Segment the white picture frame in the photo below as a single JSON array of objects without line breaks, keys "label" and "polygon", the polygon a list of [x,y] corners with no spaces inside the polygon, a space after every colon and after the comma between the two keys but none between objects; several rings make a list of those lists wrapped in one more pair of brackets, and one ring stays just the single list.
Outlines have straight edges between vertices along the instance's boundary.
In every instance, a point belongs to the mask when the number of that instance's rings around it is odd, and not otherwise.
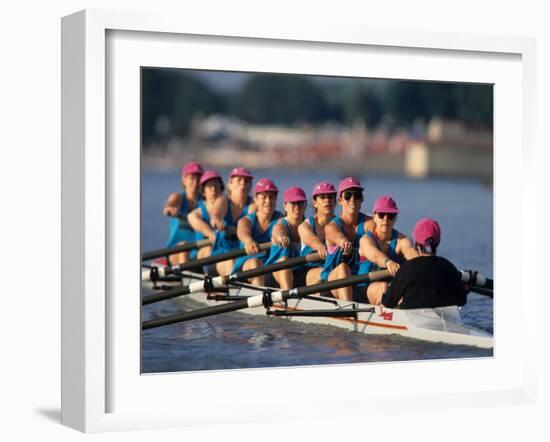
[{"label": "white picture frame", "polygon": [[[521,189],[510,188],[504,177],[510,165],[522,160],[526,172],[534,157],[535,41],[526,38],[404,31],[397,32],[364,28],[297,26],[278,23],[272,26],[213,22],[200,18],[183,23],[178,18],[147,14],[89,10],[64,17],[62,24],[62,424],[87,432],[178,426],[208,425],[214,417],[218,423],[265,421],[314,415],[330,404],[338,403],[336,416],[351,415],[360,407],[368,414],[369,398],[377,397],[376,411],[405,410],[412,404],[423,409],[489,406],[501,403],[533,403],[535,395],[535,367],[528,357],[533,351],[536,324],[532,320],[517,334],[510,334],[506,324],[512,314],[504,296],[498,307],[495,359],[488,361],[448,361],[437,369],[477,372],[482,379],[494,378],[491,384],[461,384],[451,390],[437,385],[423,391],[404,391],[398,384],[374,390],[358,385],[353,393],[315,395],[315,385],[320,375],[359,379],[366,371],[371,379],[384,372],[417,374],[431,371],[433,367],[423,363],[261,370],[145,376],[135,371],[135,352],[140,343],[127,337],[139,335],[139,326],[121,319],[119,299],[113,299],[113,287],[124,287],[124,279],[114,277],[112,267],[121,261],[118,253],[132,253],[113,246],[121,231],[116,226],[116,197],[112,191],[119,185],[121,173],[130,184],[140,172],[135,169],[136,151],[129,151],[131,171],[121,171],[121,150],[110,149],[110,143],[119,143],[117,130],[108,131],[107,122],[117,117],[109,106],[110,82],[117,79],[108,67],[128,52],[130,68],[139,62],[140,55],[132,54],[136,35],[144,46],[152,39],[158,46],[176,44],[187,36],[203,45],[203,40],[214,39],[222,45],[244,42],[253,45],[280,45],[283,51],[299,51],[308,46],[338,52],[368,49],[382,53],[399,51],[398,57],[408,57],[415,51],[436,59],[468,56],[481,65],[490,58],[510,63],[511,77],[495,83],[511,90],[504,91],[521,107],[508,109],[495,97],[495,221],[505,212],[502,202],[505,194],[519,198],[522,207],[536,207],[536,197],[535,186],[526,181]],[[166,396],[166,406],[126,405],[136,401],[128,392],[136,386],[130,378],[142,386],[143,396],[186,386],[186,403],[176,408]],[[509,281],[503,265],[495,258],[495,284],[499,293],[514,289],[521,292],[522,305],[535,305],[534,280],[525,278]],[[284,406],[285,398],[273,395],[266,399],[258,397],[262,386],[274,378],[290,388],[300,388],[310,396],[292,399],[299,409]],[[206,384],[223,392],[215,397],[220,410],[237,403],[242,411],[237,419],[212,409],[209,396],[202,389]],[[409,78],[430,79],[440,75],[419,65]],[[125,53],[110,44],[109,38],[131,36]],[[139,261],[130,260],[120,274],[139,274]],[[522,241],[520,251],[522,257],[534,256],[532,241]],[[129,352],[115,351],[121,344],[111,344],[113,335],[128,342]],[[522,342],[514,363],[505,347]],[[129,198],[130,212],[135,209],[139,186]],[[495,253],[498,259],[501,230],[496,229]],[[117,371],[129,361],[128,378]],[[458,72],[456,80],[471,81],[467,74]],[[115,395],[118,401],[113,401],[113,393],[120,383],[126,386]],[[520,117],[520,127],[505,128]],[[229,60],[210,68],[228,68]],[[509,137],[500,137],[504,129],[512,130]],[[527,274],[526,263],[516,273]],[[258,62],[246,60],[250,70]],[[132,146],[140,134],[132,132]],[[136,228],[128,228],[129,242]],[[521,309],[516,314],[521,318],[528,313]],[[430,70],[437,70],[437,63],[429,63]],[[520,84],[520,90],[515,90],[511,84]],[[242,391],[244,381],[251,386]],[[526,173],[525,180],[535,180]]]}]

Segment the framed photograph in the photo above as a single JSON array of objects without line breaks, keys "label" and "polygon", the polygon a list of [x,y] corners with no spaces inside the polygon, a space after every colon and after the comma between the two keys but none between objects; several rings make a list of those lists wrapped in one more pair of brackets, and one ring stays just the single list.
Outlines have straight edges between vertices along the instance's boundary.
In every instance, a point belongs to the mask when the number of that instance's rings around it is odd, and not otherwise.
[{"label": "framed photograph", "polygon": [[[336,27],[330,29],[215,25],[200,20],[184,25],[167,17],[88,10],[63,18],[63,132],[62,423],[86,432],[176,426],[206,425],[210,422],[252,422],[311,417],[329,406],[341,417],[374,411],[404,410],[420,400],[425,408],[485,406],[500,402],[527,403],[533,398],[534,372],[528,360],[535,325],[528,311],[516,309],[517,303],[531,305],[535,292],[524,275],[526,263],[510,272],[506,250],[510,201],[526,209],[533,200],[527,175],[521,187],[509,178],[533,156],[531,135],[534,89],[534,42],[527,39],[413,32],[394,33]],[[142,255],[151,250],[177,246],[185,241],[170,241],[169,223],[177,219],[167,206],[170,193],[180,194],[180,179],[199,162],[204,182],[197,187],[204,198],[203,222],[216,198],[226,192],[219,186],[207,197],[209,181],[233,187],[232,177],[249,175],[250,204],[263,177],[278,189],[277,208],[293,226],[291,206],[284,205],[285,191],[300,186],[308,206],[300,216],[313,217],[315,185],[328,181],[335,187],[335,215],[343,213],[345,179],[359,180],[350,189],[362,188],[363,211],[373,217],[374,233],[398,206],[395,228],[411,239],[415,222],[424,217],[437,218],[443,225],[440,252],[462,269],[478,270],[497,282],[495,300],[475,294],[462,310],[465,323],[490,336],[490,345],[425,344],[426,339],[368,333],[358,338],[357,317],[343,319],[357,328],[351,333],[325,325],[323,321],[299,321],[235,313],[142,330],[142,325],[206,306],[165,301],[142,307],[143,298],[181,287],[181,280],[159,279],[165,290],[142,291],[142,278],[152,270],[142,266]],[[221,293],[235,298],[210,304],[227,306],[260,287],[247,277],[236,292]],[[381,325],[407,310],[374,306]],[[173,261],[166,252],[154,257],[156,268],[184,264]],[[353,384],[353,388],[319,388],[331,379]],[[205,280],[192,269],[183,269],[189,283]],[[522,264],[533,246],[525,239],[520,250]],[[191,260],[205,259],[209,245],[187,250],[205,254]],[[393,382],[355,382],[361,379],[389,379]],[[239,416],[225,414],[228,407],[240,409]],[[206,233],[187,242],[211,240]],[[451,336],[452,326],[444,323],[444,336]],[[366,288],[356,295],[369,298]],[[352,298],[354,310],[362,303]]]}]

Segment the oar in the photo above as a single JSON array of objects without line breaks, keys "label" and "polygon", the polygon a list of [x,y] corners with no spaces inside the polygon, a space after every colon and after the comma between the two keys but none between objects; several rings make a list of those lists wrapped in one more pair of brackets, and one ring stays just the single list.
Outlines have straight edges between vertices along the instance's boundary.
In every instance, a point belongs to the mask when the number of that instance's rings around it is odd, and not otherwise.
[{"label": "oar", "polygon": [[[212,241],[206,239],[201,240],[188,242],[184,244],[172,247],[159,249],[143,253],[142,256],[142,261],[145,261],[178,253],[192,250],[212,245]],[[228,226],[223,229],[223,231],[234,234],[236,233],[236,228]]]},{"label": "oar", "polygon": [[249,308],[261,307],[262,306],[268,307],[274,303],[283,302],[289,299],[309,295],[327,290],[331,290],[354,285],[365,282],[386,280],[391,278],[389,270],[380,270],[361,275],[355,275],[348,278],[344,278],[289,290],[277,291],[271,293],[267,292],[261,295],[252,296],[245,299],[229,303],[196,310],[190,312],[182,313],[162,318],[145,321],[141,324],[143,330],[164,326],[176,323]]},{"label": "oar", "polygon": [[493,291],[493,279],[487,278],[483,276],[480,272],[476,271],[468,270],[466,271],[460,270],[462,282],[466,283],[470,287],[474,287],[488,290]]},{"label": "oar", "polygon": [[289,259],[281,262],[276,263],[250,270],[237,272],[233,274],[215,277],[209,280],[197,281],[185,286],[176,288],[160,293],[148,296],[142,299],[142,305],[146,305],[157,302],[193,293],[204,291],[211,291],[214,289],[224,287],[233,282],[244,281],[253,277],[264,275],[277,271],[303,265],[309,263],[315,262],[320,260],[318,253],[313,253],[307,255]]},{"label": "oar", "polygon": [[208,239],[203,239],[196,241],[188,242],[181,245],[176,246],[168,248],[159,249],[147,252],[142,254],[142,261],[145,261],[178,253],[192,250],[212,245],[212,242]]},{"label": "oar", "polygon": [[[154,280],[156,276],[161,277],[171,274],[177,273],[194,268],[201,267],[236,258],[246,255],[247,253],[245,249],[235,249],[228,252],[217,255],[195,260],[185,263],[171,266],[171,265],[163,267],[156,267],[142,271],[142,280]],[[258,247],[260,251],[267,251],[271,246],[271,242],[267,242],[265,243],[260,243]],[[150,277],[153,273],[154,277]]]}]

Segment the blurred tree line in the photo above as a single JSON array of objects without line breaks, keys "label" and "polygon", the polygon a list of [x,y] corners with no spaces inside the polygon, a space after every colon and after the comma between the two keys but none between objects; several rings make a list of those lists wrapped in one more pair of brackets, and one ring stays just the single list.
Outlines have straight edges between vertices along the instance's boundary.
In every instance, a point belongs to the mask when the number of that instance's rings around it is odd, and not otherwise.
[{"label": "blurred tree line", "polygon": [[212,89],[206,82],[182,70],[171,69],[142,69],[142,137],[144,145],[169,134],[184,137],[189,135],[193,118],[213,114],[232,115],[251,124],[277,124],[290,125],[323,123],[329,121],[347,125],[360,119],[371,129],[383,123],[403,127],[409,127],[420,118],[427,122],[433,117],[461,120],[467,124],[492,127],[493,119],[493,87],[489,85],[418,81],[378,80],[385,83],[385,88],[371,88],[363,81],[351,79],[336,83],[319,84],[307,76],[284,74],[252,74],[237,90],[223,93]]}]

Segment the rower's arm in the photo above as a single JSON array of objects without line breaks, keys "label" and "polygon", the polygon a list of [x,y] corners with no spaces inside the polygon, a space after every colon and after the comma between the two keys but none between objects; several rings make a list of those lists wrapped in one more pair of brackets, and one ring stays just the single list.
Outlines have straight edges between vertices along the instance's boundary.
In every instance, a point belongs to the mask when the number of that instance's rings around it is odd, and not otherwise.
[{"label": "rower's arm", "polygon": [[167,200],[163,209],[163,214],[166,216],[176,216],[182,204],[182,197],[180,193],[175,192],[170,194]]},{"label": "rower's arm", "polygon": [[386,268],[386,262],[389,258],[386,254],[379,250],[374,240],[365,234],[360,240],[360,254],[368,260],[382,268]]},{"label": "rower's arm", "polygon": [[252,227],[251,220],[247,217],[243,217],[238,221],[237,226],[237,236],[243,245],[248,255],[254,255],[260,252],[257,242],[253,239],[252,234]]},{"label": "rower's arm", "polygon": [[280,221],[278,222],[277,222],[273,228],[272,233],[272,243],[276,245],[282,244],[283,238],[287,238],[288,240],[288,233]]},{"label": "rower's arm", "polygon": [[244,244],[248,242],[253,241],[251,227],[251,220],[247,217],[243,217],[238,221],[237,226],[237,236],[240,241]]},{"label": "rower's arm", "polygon": [[344,234],[340,229],[336,223],[330,221],[325,227],[325,236],[326,242],[328,246],[341,245],[348,240]]},{"label": "rower's arm", "polygon": [[207,238],[212,241],[214,241],[215,235],[214,231],[211,226],[202,219],[201,211],[199,207],[188,214],[187,218],[189,223],[194,230],[203,234]]},{"label": "rower's arm", "polygon": [[222,230],[224,226],[224,221],[223,219],[228,209],[228,204],[229,204],[228,200],[224,194],[223,194],[216,198],[216,199],[211,210],[210,216],[211,220],[210,224],[214,229]]},{"label": "rower's arm", "polygon": [[324,246],[323,242],[314,234],[310,224],[306,219],[298,226],[298,231],[300,238],[301,242],[305,245],[315,250],[319,249],[319,248]]},{"label": "rower's arm", "polygon": [[403,236],[399,238],[396,249],[396,252],[404,256],[406,260],[410,260],[419,256],[418,251],[414,247],[411,240],[407,237],[403,235]]}]

